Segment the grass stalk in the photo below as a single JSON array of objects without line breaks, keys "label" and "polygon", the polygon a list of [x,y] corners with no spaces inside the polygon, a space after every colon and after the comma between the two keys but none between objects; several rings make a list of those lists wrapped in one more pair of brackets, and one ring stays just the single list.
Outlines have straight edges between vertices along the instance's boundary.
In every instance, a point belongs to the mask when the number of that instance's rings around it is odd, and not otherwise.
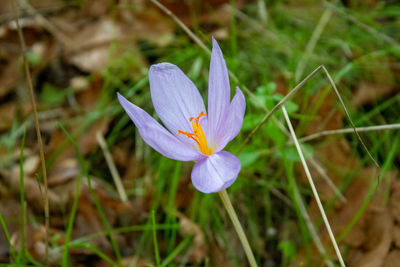
[{"label": "grass stalk", "polygon": [[282,106],[282,110],[286,121],[293,139],[300,158],[312,191],[317,203],[317,205],[320,211],[327,230],[332,243],[339,261],[341,266],[345,267],[345,264],[338,246],[327,217],[320,199],[317,190],[315,186],[308,167],[303,154],[292,125],[290,119],[284,106]]},{"label": "grass stalk", "polygon": [[25,128],[22,138],[22,140],[20,148],[20,194],[21,216],[21,245],[20,250],[18,256],[18,262],[24,262],[25,256],[25,245],[26,231],[25,227],[26,211],[26,205],[24,197],[25,194],[24,189],[24,158],[23,153],[25,144],[26,136],[26,130]]},{"label": "grass stalk", "polygon": [[[306,142],[322,137],[332,135],[337,135],[341,134],[354,133],[354,129],[352,128],[344,128],[346,129],[328,130],[327,130],[319,132],[299,138],[300,143],[301,142]],[[400,123],[396,123],[394,124],[378,125],[363,127],[356,127],[357,132],[370,132],[377,131],[392,130],[396,130],[400,129]]]},{"label": "grass stalk", "polygon": [[29,91],[34,120],[35,124],[35,128],[38,141],[40,156],[41,165],[43,177],[44,189],[44,208],[45,230],[45,264],[48,265],[49,244],[48,244],[50,232],[49,210],[48,189],[47,175],[43,144],[41,134],[39,122],[37,112],[37,110],[32,81],[30,73],[28,61],[26,55],[27,50],[25,40],[19,22],[18,5],[13,1],[11,1],[15,12],[15,20],[18,34],[20,42],[24,68]]},{"label": "grass stalk", "polygon": [[76,143],[73,138],[69,133],[64,127],[63,125],[59,123],[59,126],[65,134],[67,138],[74,148],[83,172],[83,175],[86,177],[89,190],[97,211],[98,211],[101,220],[104,226],[113,248],[118,261],[118,265],[121,265],[121,255],[117,244],[113,236],[111,227],[108,222],[99,200],[93,188],[86,164],[80,151]]},{"label": "grass stalk", "polygon": [[303,87],[305,83],[321,70],[322,66],[322,65],[318,67],[299,83],[297,84],[293,90],[292,90],[283,98],[273,108],[269,111],[267,113],[252,131],[248,134],[246,138],[241,145],[238,150],[239,154],[241,152],[254,135],[261,127],[264,123],[266,123],[271,116],[282,106],[283,106],[285,102],[287,102],[290,98],[292,96],[301,88]]},{"label": "grass stalk", "polygon": [[69,219],[65,237],[64,246],[62,254],[62,267],[67,267],[68,265],[69,247],[69,243],[71,236],[74,224],[74,221],[76,213],[81,189],[80,189],[82,181],[82,174],[79,174],[77,181],[76,179],[75,190],[74,198],[73,202]]},{"label": "grass stalk", "polygon": [[7,226],[3,217],[0,211],[0,223],[2,227],[6,237],[8,243],[10,248],[10,254],[12,258],[13,258],[15,254],[15,250],[13,244],[12,245],[11,240],[9,232]]},{"label": "grass stalk", "polygon": [[342,98],[334,82],[327,69],[322,64],[321,68],[325,73],[328,79],[342,106],[352,128],[357,138],[361,144],[363,148],[376,167],[380,169],[380,167],[378,163],[371,154],[366,146],[355,126],[346,107]]},{"label": "grass stalk", "polygon": [[242,227],[235,211],[232,205],[226,190],[224,189],[219,192],[219,195],[230,218],[232,222],[236,232],[242,245],[251,267],[257,267],[257,264],[251,248],[248,241],[246,236]]},{"label": "grass stalk", "polygon": [[[172,181],[171,181],[169,194],[167,208],[166,223],[168,224],[172,224],[176,222],[176,210],[175,201],[178,187],[181,168],[181,162],[177,162],[173,171],[172,176]],[[171,229],[170,231],[166,231],[166,238],[168,239],[167,246],[167,251],[171,251],[175,245],[177,232],[176,229]]]},{"label": "grass stalk", "polygon": [[161,266],[162,267],[166,267],[175,259],[178,254],[190,244],[192,237],[190,236],[188,236],[170,253],[169,254],[162,263]]},{"label": "grass stalk", "polygon": [[151,213],[152,221],[152,227],[153,239],[154,247],[156,262],[156,266],[159,267],[160,265],[160,257],[159,253],[157,237],[156,226],[155,212],[153,209]]},{"label": "grass stalk", "polygon": [[89,243],[73,243],[75,244],[71,244],[70,247],[81,248],[85,248],[90,250],[96,254],[101,258],[110,264],[110,266],[120,266],[100,250],[94,246]]},{"label": "grass stalk", "polygon": [[101,132],[99,130],[96,134],[96,136],[97,140],[103,152],[107,164],[109,168],[116,187],[121,200],[124,202],[128,201],[128,198],[120,176],[114,162],[111,154],[108,148],[105,140]]}]

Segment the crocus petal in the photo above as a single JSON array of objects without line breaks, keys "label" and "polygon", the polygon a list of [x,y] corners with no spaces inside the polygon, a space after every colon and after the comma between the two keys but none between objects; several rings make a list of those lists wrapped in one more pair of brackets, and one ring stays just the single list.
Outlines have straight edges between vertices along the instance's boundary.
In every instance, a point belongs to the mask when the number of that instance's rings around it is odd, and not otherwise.
[{"label": "crocus petal", "polygon": [[128,100],[118,93],[117,92],[119,101],[127,113],[138,129],[141,136],[146,143],[161,154],[169,158],[182,161],[192,161],[197,160],[203,157],[203,155],[178,139],[169,132],[163,127],[153,118],[146,112],[142,109],[128,101]]},{"label": "crocus petal", "polygon": [[[218,133],[219,127],[224,119],[225,113],[229,106],[230,96],[230,87],[227,67],[220,48],[216,40],[212,37],[213,45],[210,65],[209,76],[208,99],[208,138],[214,139],[214,135]],[[214,140],[209,140],[213,142]]]},{"label": "crocus petal", "polygon": [[217,139],[217,151],[222,150],[226,145],[229,142],[239,133],[242,126],[246,105],[245,98],[242,92],[239,87],[236,87],[236,93],[229,106],[229,108],[226,116],[224,122],[221,127]]},{"label": "crocus petal", "polygon": [[192,182],[195,188],[200,191],[204,193],[209,193],[218,192],[230,186],[236,179],[241,168],[241,164],[239,159],[231,153],[224,151],[220,151],[202,159],[197,162],[194,166],[191,175]]},{"label": "crocus petal", "polygon": [[187,138],[186,136],[177,134],[178,129],[187,132],[192,132],[191,122],[189,120],[190,117],[197,117],[202,111],[206,112],[203,100],[198,90],[191,80],[175,65],[168,63],[159,63],[161,64],[152,65],[149,71],[149,78],[152,101],[155,109],[159,117],[164,124],[170,131],[173,134],[185,143],[195,144],[195,142]]}]

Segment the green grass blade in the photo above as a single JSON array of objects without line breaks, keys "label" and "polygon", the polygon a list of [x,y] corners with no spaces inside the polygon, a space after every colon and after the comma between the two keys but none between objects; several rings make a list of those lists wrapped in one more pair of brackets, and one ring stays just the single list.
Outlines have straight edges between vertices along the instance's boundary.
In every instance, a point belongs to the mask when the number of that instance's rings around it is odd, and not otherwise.
[{"label": "green grass blade", "polygon": [[66,232],[64,246],[62,256],[62,266],[64,267],[68,266],[68,249],[72,231],[78,203],[80,192],[80,188],[82,180],[82,176],[80,173],[79,175],[75,185],[75,191],[73,203],[70,215]]},{"label": "green grass blade", "polygon": [[160,258],[158,246],[157,237],[156,229],[155,224],[156,226],[155,212],[153,209],[151,214],[152,218],[152,226],[153,238],[155,254],[156,262],[156,266],[160,266]]},{"label": "green grass blade", "polygon": [[86,248],[97,254],[99,257],[111,264],[111,266],[117,266],[120,264],[118,264],[109,257],[102,252],[94,246],[88,243],[76,243],[72,244],[71,242],[70,247],[81,248]]},{"label": "green grass blade", "polygon": [[[176,211],[175,202],[179,181],[181,166],[181,162],[177,162],[172,176],[172,180],[170,186],[170,190],[167,209],[167,214],[166,223],[168,224],[172,224],[176,222],[176,217],[175,215]],[[175,245],[176,237],[176,229],[171,229],[171,231],[168,231],[166,236],[168,241],[167,250],[168,252],[172,250]]]},{"label": "green grass blade", "polygon": [[111,244],[117,257],[118,263],[121,263],[121,257],[119,249],[112,234],[112,231],[110,226],[104,213],[100,203],[93,189],[86,164],[80,151],[76,143],[72,137],[69,133],[63,126],[63,125],[59,123],[59,127],[60,127],[67,137],[67,138],[73,146],[75,150],[82,169],[84,175],[87,179],[89,190],[91,194],[92,198],[94,202],[103,224],[106,230],[107,234],[110,239]]},{"label": "green grass blade", "polygon": [[4,219],[0,211],[0,223],[6,236],[6,238],[10,247],[11,257],[14,258],[15,258],[15,250],[11,242],[10,235]]},{"label": "green grass blade", "polygon": [[163,262],[162,261],[161,267],[165,267],[173,261],[176,256],[188,246],[191,242],[192,237],[190,236],[188,236],[167,256]]},{"label": "green grass blade", "polygon": [[24,189],[24,157],[23,153],[25,144],[26,136],[26,129],[25,127],[20,148],[20,194],[21,216],[21,245],[17,260],[18,263],[23,264],[25,261],[25,240],[26,234],[25,227],[26,209],[26,205],[24,197],[25,194]]}]

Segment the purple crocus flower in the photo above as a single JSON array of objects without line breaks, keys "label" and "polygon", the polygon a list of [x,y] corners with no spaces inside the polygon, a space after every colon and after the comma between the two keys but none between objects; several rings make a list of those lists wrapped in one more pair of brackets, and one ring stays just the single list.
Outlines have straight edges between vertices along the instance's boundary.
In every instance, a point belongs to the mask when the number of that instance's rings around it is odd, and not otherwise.
[{"label": "purple crocus flower", "polygon": [[162,63],[150,66],[149,78],[152,101],[156,112],[166,128],[162,126],[146,112],[126,99],[118,93],[119,101],[138,129],[141,136],[148,145],[163,155],[169,158],[182,161],[196,161],[191,174],[191,179],[195,188],[204,193],[218,192],[230,186],[236,179],[241,167],[239,159],[231,153],[222,150],[239,132],[242,126],[245,109],[245,98],[240,89],[236,86],[236,94],[230,102],[230,87],[227,68],[221,51],[214,37],[210,66],[208,97],[208,112],[207,116],[203,100],[198,90],[191,80],[175,65],[168,63]]}]

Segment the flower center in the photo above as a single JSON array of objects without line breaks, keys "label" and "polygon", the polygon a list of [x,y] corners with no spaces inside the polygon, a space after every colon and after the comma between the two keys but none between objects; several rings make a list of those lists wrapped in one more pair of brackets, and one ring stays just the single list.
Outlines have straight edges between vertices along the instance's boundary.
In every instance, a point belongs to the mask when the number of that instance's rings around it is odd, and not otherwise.
[{"label": "flower center", "polygon": [[178,129],[178,134],[183,134],[187,136],[190,139],[194,140],[197,144],[199,148],[200,152],[208,156],[212,154],[214,152],[208,147],[206,138],[202,128],[199,122],[200,118],[204,116],[206,116],[206,115],[203,111],[196,117],[190,117],[189,120],[192,124],[193,133],[185,132],[182,131]]}]

